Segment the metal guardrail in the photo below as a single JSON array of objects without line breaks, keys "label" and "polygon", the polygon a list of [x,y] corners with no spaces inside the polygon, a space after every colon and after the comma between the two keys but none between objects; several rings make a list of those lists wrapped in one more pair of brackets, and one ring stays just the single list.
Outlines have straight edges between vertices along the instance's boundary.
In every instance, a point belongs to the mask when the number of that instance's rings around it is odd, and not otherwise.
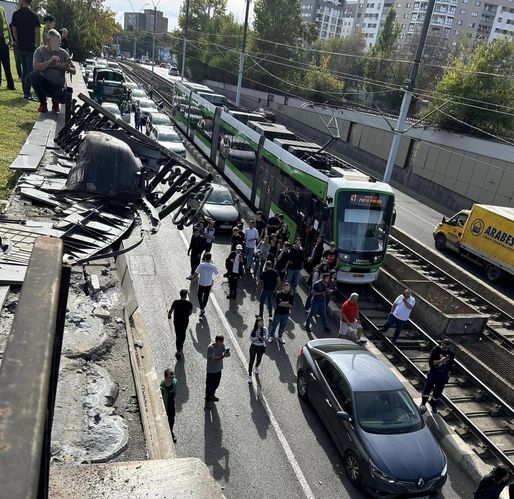
[{"label": "metal guardrail", "polygon": [[1,480],[0,499],[46,499],[48,495],[51,432],[67,301],[71,269],[63,266],[63,240],[40,236],[35,242],[17,308],[12,329],[9,335],[0,370],[0,474]]}]

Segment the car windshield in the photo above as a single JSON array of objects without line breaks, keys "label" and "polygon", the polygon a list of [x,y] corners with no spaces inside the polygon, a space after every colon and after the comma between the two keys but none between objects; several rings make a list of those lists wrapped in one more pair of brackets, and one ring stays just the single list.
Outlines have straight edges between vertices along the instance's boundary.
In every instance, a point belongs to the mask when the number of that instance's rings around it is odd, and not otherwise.
[{"label": "car windshield", "polygon": [[234,200],[231,194],[228,190],[214,189],[205,202],[208,204],[227,205],[235,205]]},{"label": "car windshield", "polygon": [[412,399],[404,389],[399,390],[355,392],[356,417],[363,430],[370,433],[385,434],[390,434],[407,433],[417,431],[423,427],[423,423],[418,408]]},{"label": "car windshield", "polygon": [[339,250],[346,253],[381,252],[385,250],[385,241],[389,230],[394,202],[392,194],[361,191],[352,192],[348,191],[342,191],[337,194],[337,240]]},{"label": "car windshield", "polygon": [[159,139],[160,141],[171,142],[181,142],[179,137],[176,133],[169,131],[171,132],[159,132]]}]

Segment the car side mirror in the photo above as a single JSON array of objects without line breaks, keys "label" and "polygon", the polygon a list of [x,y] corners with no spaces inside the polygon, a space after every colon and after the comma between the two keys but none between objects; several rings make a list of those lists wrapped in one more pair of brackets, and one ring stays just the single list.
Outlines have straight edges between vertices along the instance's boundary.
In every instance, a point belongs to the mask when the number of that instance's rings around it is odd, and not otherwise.
[{"label": "car side mirror", "polygon": [[425,405],[420,405],[419,407],[419,411],[421,415],[425,414],[427,411],[427,409]]},{"label": "car side mirror", "polygon": [[349,422],[351,419],[348,413],[344,411],[338,411],[337,414],[337,416],[340,421],[344,421]]},{"label": "car side mirror", "polygon": [[446,222],[446,217],[443,216],[442,219],[442,223],[445,224]]},{"label": "car side mirror", "polygon": [[397,215],[396,210],[394,210],[392,216],[391,225],[394,226],[396,221],[396,217]]},{"label": "car side mirror", "polygon": [[240,199],[239,198],[235,198],[235,200],[234,200],[237,205],[240,201]]}]

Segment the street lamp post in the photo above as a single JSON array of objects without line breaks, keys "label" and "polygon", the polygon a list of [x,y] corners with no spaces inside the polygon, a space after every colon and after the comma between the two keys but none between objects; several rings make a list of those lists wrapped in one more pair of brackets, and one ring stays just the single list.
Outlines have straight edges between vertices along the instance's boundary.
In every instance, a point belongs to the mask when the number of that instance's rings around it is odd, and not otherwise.
[{"label": "street lamp post", "polygon": [[240,103],[240,98],[243,75],[246,45],[246,41],[248,28],[248,23],[250,3],[251,0],[246,0],[245,23],[244,21],[243,38],[241,52],[240,57],[239,70],[237,87],[236,94],[236,104],[239,105]]}]

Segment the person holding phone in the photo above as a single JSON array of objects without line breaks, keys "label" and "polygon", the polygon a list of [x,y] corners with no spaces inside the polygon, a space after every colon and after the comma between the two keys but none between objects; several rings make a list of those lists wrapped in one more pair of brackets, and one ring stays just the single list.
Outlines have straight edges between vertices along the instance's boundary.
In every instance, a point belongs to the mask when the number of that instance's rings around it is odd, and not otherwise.
[{"label": "person holding phone", "polygon": [[450,349],[452,342],[448,339],[443,339],[440,344],[432,349],[429,358],[429,366],[430,368],[422,395],[422,400],[421,409],[425,410],[431,394],[433,394],[429,403],[434,414],[437,414],[438,404],[443,392],[444,388],[448,381],[450,372],[453,368],[455,355]]},{"label": "person holding phone", "polygon": [[61,43],[61,35],[56,29],[50,29],[47,34],[46,39],[46,45],[35,50],[32,63],[33,70],[30,74],[30,80],[40,103],[38,112],[44,113],[48,112],[47,103],[48,96],[52,99],[52,112],[56,113],[60,113],[60,103],[65,103],[66,89],[65,73],[75,74],[76,70],[68,53],[60,47]]},{"label": "person holding phone", "polygon": [[215,395],[216,391],[220,384],[224,358],[229,357],[230,355],[230,349],[224,346],[224,335],[217,335],[214,342],[209,345],[207,349],[207,367],[206,380],[205,403],[205,409],[206,411],[211,409],[211,402],[216,402],[220,400]]}]

